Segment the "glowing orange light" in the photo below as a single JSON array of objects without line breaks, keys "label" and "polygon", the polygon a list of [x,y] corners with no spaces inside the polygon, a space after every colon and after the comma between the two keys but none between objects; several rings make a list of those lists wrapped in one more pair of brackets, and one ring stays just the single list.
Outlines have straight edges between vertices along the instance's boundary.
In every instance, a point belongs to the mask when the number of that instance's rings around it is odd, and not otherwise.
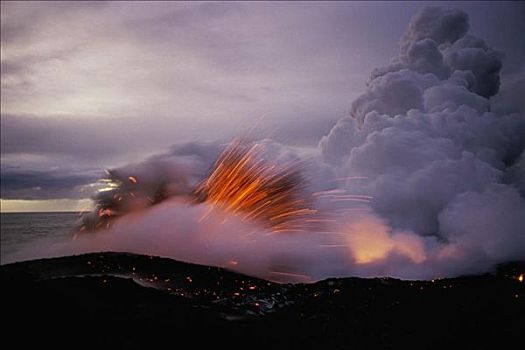
[{"label": "glowing orange light", "polygon": [[129,176],[128,178],[130,182],[135,183],[137,183],[137,178],[133,176]]},{"label": "glowing orange light", "polygon": [[112,211],[109,209],[100,209],[98,213],[98,215],[99,217],[108,216],[108,217],[112,215]]},{"label": "glowing orange light", "polygon": [[409,234],[405,233],[390,234],[387,226],[383,223],[373,219],[354,222],[350,228],[350,233],[348,236],[349,246],[352,251],[355,260],[357,264],[366,264],[385,259],[391,253],[396,253],[404,256],[417,263],[424,261],[426,257],[423,244],[419,238]]},{"label": "glowing orange light", "polygon": [[518,278],[519,283],[520,282],[523,282],[524,278],[524,274],[520,274]]},{"label": "glowing orange light", "polygon": [[293,163],[286,166],[279,167],[273,164],[268,164],[257,151],[257,144],[251,146],[239,140],[235,140],[221,155],[215,164],[211,175],[200,184],[194,194],[200,200],[213,204],[233,213],[240,213],[247,219],[257,221],[264,224],[274,232],[291,231],[305,231],[305,226],[309,224],[305,219],[316,212],[309,208],[309,201],[303,193],[304,181],[300,174],[297,163]]}]

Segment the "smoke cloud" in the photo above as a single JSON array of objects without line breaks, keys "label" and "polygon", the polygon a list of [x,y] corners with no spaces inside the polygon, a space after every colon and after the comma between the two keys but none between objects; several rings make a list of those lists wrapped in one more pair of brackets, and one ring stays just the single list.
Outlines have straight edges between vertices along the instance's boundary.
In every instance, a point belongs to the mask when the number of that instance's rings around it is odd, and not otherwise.
[{"label": "smoke cloud", "polygon": [[[522,100],[515,95],[521,91],[503,86],[501,94],[497,95],[500,85],[501,55],[482,40],[469,34],[468,16],[460,10],[426,8],[412,18],[400,42],[400,53],[386,66],[374,70],[364,93],[351,103],[350,116],[341,119],[321,141],[316,151],[306,155],[269,140],[258,141],[265,158],[277,164],[300,162],[311,193],[315,193],[315,209],[330,218],[322,228],[305,232],[273,233],[239,215],[225,212],[209,203],[193,203],[187,199],[196,185],[206,177],[224,146],[218,143],[195,143],[176,146],[169,153],[111,171],[108,177],[124,185],[99,194],[96,199],[99,204],[133,192],[131,203],[108,230],[81,236],[77,241],[51,249],[49,254],[104,250],[116,250],[159,255],[192,262],[222,266],[248,274],[281,281],[312,281],[335,276],[389,276],[405,278],[433,278],[485,271],[495,264],[523,258],[525,254],[525,118]],[[161,187],[166,200],[154,200]],[[509,86],[522,86],[519,77]]]}]

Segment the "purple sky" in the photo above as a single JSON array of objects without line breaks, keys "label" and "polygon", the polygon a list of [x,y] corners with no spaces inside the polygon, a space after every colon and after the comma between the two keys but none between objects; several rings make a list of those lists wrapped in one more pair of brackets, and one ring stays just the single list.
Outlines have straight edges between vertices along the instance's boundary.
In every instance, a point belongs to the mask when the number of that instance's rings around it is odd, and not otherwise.
[{"label": "purple sky", "polygon": [[[141,159],[148,155],[164,151],[172,144],[195,140],[226,139],[255,128],[254,136],[269,137],[294,146],[314,146],[349,109],[351,102],[364,88],[373,68],[385,65],[398,49],[398,42],[411,16],[422,7],[435,4],[431,2],[360,3],[356,2],[196,3],[157,3],[1,2],[1,120],[2,210],[77,209],[78,200],[90,196],[90,184],[106,168]],[[489,45],[505,53],[502,80],[519,70],[525,59],[525,46],[523,42],[525,6],[519,3],[492,2],[446,2],[437,4],[445,8],[457,7],[467,12],[470,18],[471,33],[484,38]]]}]

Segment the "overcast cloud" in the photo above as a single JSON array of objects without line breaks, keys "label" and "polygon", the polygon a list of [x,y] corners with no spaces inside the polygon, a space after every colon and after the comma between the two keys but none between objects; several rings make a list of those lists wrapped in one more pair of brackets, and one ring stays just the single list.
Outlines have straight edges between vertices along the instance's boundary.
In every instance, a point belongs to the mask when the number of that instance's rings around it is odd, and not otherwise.
[{"label": "overcast cloud", "polygon": [[[86,198],[88,194],[78,189],[90,183],[106,168],[141,160],[147,156],[168,149],[170,145],[195,140],[225,140],[254,128],[253,137],[269,137],[290,145],[313,146],[328,133],[336,121],[350,112],[352,102],[363,90],[374,68],[384,65],[385,58],[394,56],[399,48],[398,43],[412,14],[429,3],[298,3],[240,3],[185,3],[1,2],[1,121],[2,199]],[[525,49],[523,42],[525,6],[519,3],[439,3],[444,8],[459,7],[470,16],[470,33],[484,38],[487,44],[500,52],[503,61],[502,82],[511,82],[518,71],[523,68]]]}]

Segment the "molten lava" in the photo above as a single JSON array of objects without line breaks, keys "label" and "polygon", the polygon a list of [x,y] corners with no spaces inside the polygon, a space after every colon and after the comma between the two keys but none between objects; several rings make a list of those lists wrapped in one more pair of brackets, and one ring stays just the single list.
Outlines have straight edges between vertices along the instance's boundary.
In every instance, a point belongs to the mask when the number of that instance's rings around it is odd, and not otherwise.
[{"label": "molten lava", "polygon": [[258,144],[250,145],[240,140],[235,140],[222,154],[216,162],[211,174],[196,189],[195,194],[199,200],[211,203],[227,211],[241,214],[248,220],[255,220],[270,228],[273,232],[290,231],[304,231],[309,224],[308,219],[317,211],[309,208],[311,201],[304,195],[305,187],[305,182],[300,173],[298,163],[293,163],[282,166],[267,163],[258,151]]}]

